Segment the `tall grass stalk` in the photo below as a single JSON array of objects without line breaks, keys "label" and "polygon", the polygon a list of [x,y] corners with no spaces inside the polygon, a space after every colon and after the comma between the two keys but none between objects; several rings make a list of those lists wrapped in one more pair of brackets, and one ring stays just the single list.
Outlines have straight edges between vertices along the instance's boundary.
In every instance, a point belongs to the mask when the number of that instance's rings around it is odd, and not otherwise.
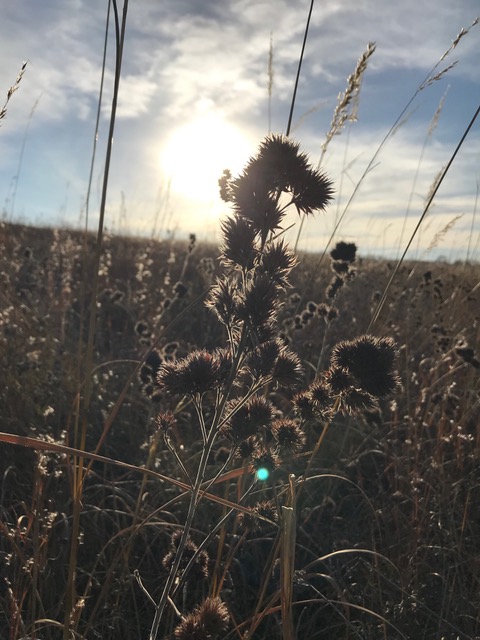
[{"label": "tall grass stalk", "polygon": [[293,93],[290,108],[286,130],[286,134],[287,138],[290,134],[292,123],[293,115],[296,99],[296,97],[303,59],[308,35],[309,27],[314,5],[314,0],[311,0],[309,11],[307,18],[302,46],[298,64]]},{"label": "tall grass stalk", "polygon": [[3,105],[0,109],[0,121],[6,118],[8,104],[14,93],[18,90],[26,69],[27,65],[27,61],[23,62],[23,63],[14,83],[8,90],[6,99]]},{"label": "tall grass stalk", "polygon": [[[116,43],[115,72],[108,138],[107,142],[102,191],[92,278],[92,289],[89,313],[89,324],[85,360],[84,393],[79,416],[80,434],[75,433],[75,443],[80,451],[85,449],[92,391],[93,355],[97,313],[96,315],[99,273],[108,183],[120,81],[128,5],[128,0],[124,0],[122,20],[120,25],[116,0],[112,0],[113,4]],[[76,590],[75,581],[77,562],[78,543],[80,530],[80,515],[82,507],[82,497],[84,477],[84,459],[81,457],[73,459],[73,513],[67,586],[65,600],[65,613],[63,634],[64,640],[68,640],[71,634],[72,616],[76,603]]]}]

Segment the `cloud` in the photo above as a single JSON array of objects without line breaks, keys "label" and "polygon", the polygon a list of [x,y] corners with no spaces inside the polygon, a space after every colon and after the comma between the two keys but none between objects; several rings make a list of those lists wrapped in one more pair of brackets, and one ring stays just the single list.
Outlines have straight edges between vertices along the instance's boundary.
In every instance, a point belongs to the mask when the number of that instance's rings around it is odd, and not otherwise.
[{"label": "cloud", "polygon": [[[274,81],[271,105],[273,130],[285,130],[309,5],[309,0],[205,0],[179,0],[169,3],[141,0],[129,4],[109,197],[111,210],[115,212],[121,190],[132,208],[132,220],[146,220],[155,207],[156,192],[165,179],[159,171],[158,155],[171,132],[196,117],[205,106],[252,140],[260,140],[267,131],[269,102],[267,69],[270,40],[272,36]],[[418,85],[463,27],[468,27],[478,10],[477,0],[454,3],[444,0],[407,0],[387,5],[380,0],[334,0],[315,5],[297,94],[295,138],[317,159],[339,94],[368,41],[377,41],[377,50],[369,62],[360,98],[359,122],[332,142],[325,164],[339,186],[343,180],[342,201],[357,182],[373,152]],[[29,210],[51,198],[53,209],[70,183],[70,202],[80,202],[88,173],[97,105],[105,31],[106,5],[83,0],[65,3],[61,0],[18,0],[3,11],[0,35],[5,55],[0,73],[0,91],[9,89],[24,58],[30,61],[19,91],[14,96],[0,134],[0,189],[7,192],[28,123],[29,127],[19,203],[24,196]],[[371,239],[385,224],[401,225],[426,131],[447,82],[452,84],[434,141],[428,145],[412,200],[418,212],[422,198],[464,127],[477,98],[478,66],[476,51],[480,29],[478,24],[460,43],[446,63],[458,59],[459,63],[442,81],[422,93],[415,102],[413,113],[379,158],[380,164],[367,176],[346,220],[345,232]],[[463,171],[452,170],[442,196],[456,216],[463,202],[469,204],[475,184],[474,170],[459,158]],[[171,195],[177,222],[202,229],[206,218],[214,225],[220,210],[217,206],[205,210]],[[98,159],[102,166],[114,77],[113,32],[110,27]],[[41,157],[47,155],[56,175],[44,181],[50,188],[40,198],[41,182],[35,178],[46,170]],[[27,185],[33,183],[38,192],[29,194]],[[322,226],[314,227],[312,237],[322,233]],[[343,160],[346,139],[347,147],[347,171]],[[34,116],[29,120],[33,106],[40,97]],[[464,155],[476,166],[467,147]],[[325,229],[331,228],[331,218],[325,218]],[[364,223],[372,219],[372,234]]]}]

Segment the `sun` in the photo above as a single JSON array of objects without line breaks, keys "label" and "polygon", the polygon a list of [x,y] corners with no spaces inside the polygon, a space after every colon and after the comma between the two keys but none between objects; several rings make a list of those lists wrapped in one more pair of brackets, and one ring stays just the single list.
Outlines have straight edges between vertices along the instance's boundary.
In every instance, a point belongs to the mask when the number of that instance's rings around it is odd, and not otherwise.
[{"label": "sun", "polygon": [[169,179],[171,191],[191,200],[211,204],[219,199],[218,181],[224,170],[229,169],[234,176],[239,173],[249,157],[251,150],[247,137],[236,127],[225,120],[222,116],[210,111],[200,115],[191,121],[173,131],[161,152],[161,166],[163,174]]}]

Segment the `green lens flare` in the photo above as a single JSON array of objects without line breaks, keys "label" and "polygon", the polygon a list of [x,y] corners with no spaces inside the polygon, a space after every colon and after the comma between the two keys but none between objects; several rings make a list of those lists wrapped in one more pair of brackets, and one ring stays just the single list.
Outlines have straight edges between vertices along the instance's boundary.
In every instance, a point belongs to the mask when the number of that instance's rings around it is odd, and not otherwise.
[{"label": "green lens flare", "polygon": [[262,467],[258,469],[257,468],[256,475],[258,480],[263,481],[267,480],[269,476],[269,472],[267,468]]}]

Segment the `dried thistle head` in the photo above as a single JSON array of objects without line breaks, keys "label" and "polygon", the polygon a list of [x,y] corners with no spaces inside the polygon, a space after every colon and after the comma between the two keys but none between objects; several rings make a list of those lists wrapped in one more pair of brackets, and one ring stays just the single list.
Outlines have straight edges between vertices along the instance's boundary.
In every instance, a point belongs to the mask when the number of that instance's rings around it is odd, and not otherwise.
[{"label": "dried thistle head", "polygon": [[250,513],[241,512],[237,516],[237,520],[240,531],[254,533],[264,533],[272,528],[272,525],[277,523],[278,519],[278,514],[273,501],[266,501],[268,500],[259,502],[252,507]]},{"label": "dried thistle head", "polygon": [[238,318],[248,323],[250,327],[254,329],[259,328],[270,323],[274,320],[279,303],[278,297],[279,291],[278,286],[266,274],[255,272],[255,274],[247,283],[241,295],[239,293],[239,299],[236,311]]},{"label": "dried thistle head", "polygon": [[289,285],[289,276],[293,268],[297,265],[298,261],[295,255],[289,251],[283,240],[269,243],[265,248],[260,259],[259,269],[269,276],[276,285],[283,289],[287,289]]},{"label": "dried thistle head", "polygon": [[294,353],[284,348],[280,353],[277,359],[272,375],[273,380],[280,386],[286,388],[295,388],[302,382],[304,373],[299,357]]},{"label": "dried thistle head", "polygon": [[267,376],[271,375],[279,355],[283,349],[283,346],[279,340],[275,339],[264,342],[252,351],[250,353],[247,359],[247,372],[251,375],[253,379],[257,381]]},{"label": "dried thistle head", "polygon": [[272,427],[272,431],[280,453],[282,454],[289,453],[296,453],[302,450],[306,440],[304,431],[296,421],[288,419],[281,419],[273,422]]},{"label": "dried thistle head", "polygon": [[211,289],[208,297],[205,303],[207,307],[213,310],[220,322],[226,326],[230,326],[234,322],[236,309],[238,302],[238,298],[237,287],[232,278],[223,277],[217,279],[216,283]]},{"label": "dried thistle head", "polygon": [[351,263],[355,262],[356,256],[357,247],[355,243],[350,243],[341,241],[336,244],[335,248],[331,250],[330,255],[333,261],[341,261]]},{"label": "dried thistle head", "polygon": [[331,363],[334,368],[344,369],[354,378],[355,386],[376,397],[382,397],[390,395],[395,389],[398,383],[398,377],[393,368],[396,355],[396,350],[394,340],[388,337],[379,338],[369,335],[364,335],[351,341],[343,341],[336,345],[332,351],[331,358]]},{"label": "dried thistle head", "polygon": [[216,640],[222,638],[226,632],[230,621],[230,617],[226,605],[217,597],[208,597],[183,619],[181,623],[175,628],[174,633],[176,640]]},{"label": "dried thistle head", "polygon": [[221,223],[221,230],[223,239],[222,252],[222,262],[228,267],[234,267],[238,266],[246,270],[250,270],[253,266],[255,257],[257,250],[255,244],[256,231],[249,221],[239,216],[235,215],[225,219]]},{"label": "dried thistle head", "polygon": [[217,388],[225,382],[229,374],[231,366],[231,356],[228,350],[218,349],[212,353],[205,350],[194,351],[184,358],[170,362],[164,362],[159,369],[157,375],[157,383],[160,389],[174,395],[200,395]]},{"label": "dried thistle head", "polygon": [[224,430],[225,435],[234,442],[239,443],[244,441],[253,436],[258,435],[263,428],[269,429],[274,415],[274,408],[271,402],[262,396],[255,396],[245,403],[241,400],[235,400],[230,402],[228,409],[231,416]]}]

